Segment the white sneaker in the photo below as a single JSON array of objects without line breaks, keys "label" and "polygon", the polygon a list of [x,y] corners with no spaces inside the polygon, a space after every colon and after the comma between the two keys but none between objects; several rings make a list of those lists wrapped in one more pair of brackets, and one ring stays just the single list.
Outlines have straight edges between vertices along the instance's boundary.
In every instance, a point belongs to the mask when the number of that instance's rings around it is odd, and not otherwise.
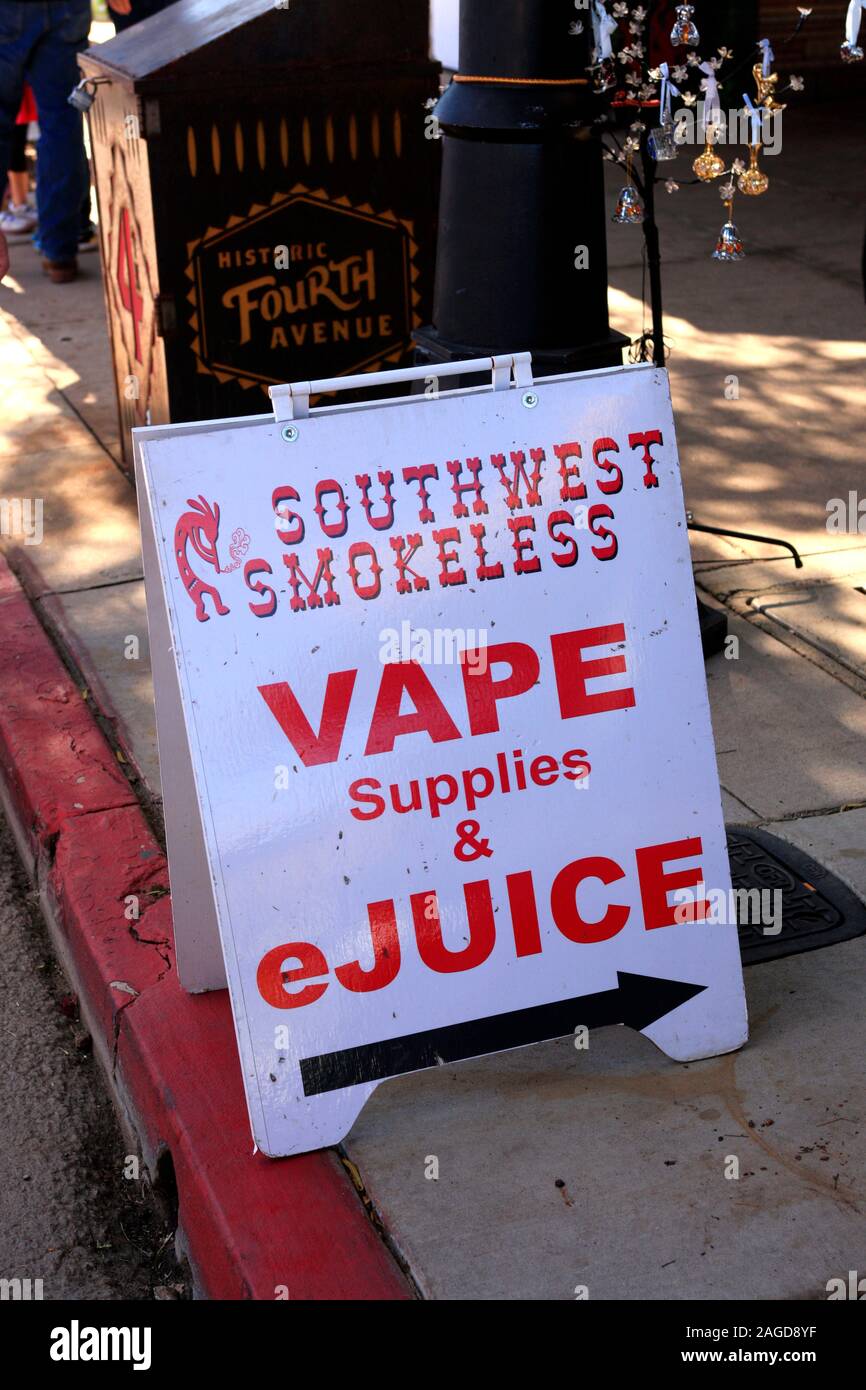
[{"label": "white sneaker", "polygon": [[99,245],[98,228],[90,221],[86,228],[82,229],[79,234],[78,249],[79,254],[85,252],[96,251]]},{"label": "white sneaker", "polygon": [[35,211],[28,203],[17,204],[10,203],[6,211],[0,214],[0,230],[9,238],[30,236],[36,227],[39,220]]}]

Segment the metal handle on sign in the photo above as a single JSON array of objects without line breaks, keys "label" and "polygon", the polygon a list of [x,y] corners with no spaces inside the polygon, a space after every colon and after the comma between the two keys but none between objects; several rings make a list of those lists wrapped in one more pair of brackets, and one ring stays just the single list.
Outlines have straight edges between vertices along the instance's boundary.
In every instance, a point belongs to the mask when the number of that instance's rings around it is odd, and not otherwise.
[{"label": "metal handle on sign", "polygon": [[484,372],[492,373],[491,385],[494,391],[533,386],[531,353],[523,352],[496,356],[319,380],[277,385],[268,388],[276,422],[304,418],[310,415],[310,396],[425,380],[432,377],[461,376]]}]

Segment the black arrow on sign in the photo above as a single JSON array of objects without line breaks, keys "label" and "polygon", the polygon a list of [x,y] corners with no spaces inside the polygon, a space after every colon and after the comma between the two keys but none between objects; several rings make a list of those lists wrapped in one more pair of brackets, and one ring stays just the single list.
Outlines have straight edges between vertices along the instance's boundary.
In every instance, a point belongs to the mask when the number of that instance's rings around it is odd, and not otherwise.
[{"label": "black arrow on sign", "polygon": [[617,988],[486,1018],[420,1032],[307,1058],[299,1062],[305,1096],[309,1096],[380,1080],[436,1066],[558,1038],[573,1032],[576,1026],[597,1027],[623,1023],[639,1032],[702,992],[707,986],[617,971]]}]

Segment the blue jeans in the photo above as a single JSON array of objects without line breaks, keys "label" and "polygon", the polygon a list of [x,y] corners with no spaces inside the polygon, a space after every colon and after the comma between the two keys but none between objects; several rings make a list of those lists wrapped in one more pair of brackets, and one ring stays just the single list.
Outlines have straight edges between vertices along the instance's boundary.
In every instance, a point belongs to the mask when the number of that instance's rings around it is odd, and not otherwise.
[{"label": "blue jeans", "polygon": [[75,56],[86,47],[90,21],[90,0],[0,0],[0,179],[9,167],[12,132],[20,104],[25,77],[32,87],[38,108],[40,132],[37,171],[37,196],[40,250],[50,260],[67,261],[75,258],[79,236],[80,209],[85,186],[81,116],[66,101],[80,77]]}]

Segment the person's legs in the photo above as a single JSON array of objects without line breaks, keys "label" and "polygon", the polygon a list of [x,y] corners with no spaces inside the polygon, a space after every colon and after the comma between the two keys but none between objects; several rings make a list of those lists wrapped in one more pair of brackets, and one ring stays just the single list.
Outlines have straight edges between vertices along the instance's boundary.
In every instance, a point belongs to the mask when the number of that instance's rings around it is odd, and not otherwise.
[{"label": "person's legs", "polygon": [[75,56],[86,46],[90,23],[90,0],[49,0],[33,8],[48,14],[48,22],[44,33],[33,49],[26,66],[27,77],[33,89],[39,113],[40,137],[37,156],[37,198],[40,248],[44,257],[53,262],[74,265],[78,244],[83,175],[81,150],[83,137],[80,113],[68,104],[68,96],[80,78]]},{"label": "person's legs", "polygon": [[[4,178],[11,164],[13,134],[22,96],[25,64],[33,41],[33,24],[26,12],[32,7],[9,0],[0,0],[0,177]],[[34,12],[42,7],[32,6]]]},{"label": "person's legs", "polygon": [[22,207],[27,203],[29,192],[29,176],[26,169],[22,171],[10,169],[8,173],[10,196],[10,201],[13,206]]},{"label": "person's legs", "polygon": [[29,183],[26,149],[27,126],[20,123],[14,126],[8,174],[9,188],[9,199],[7,209],[0,214],[0,229],[8,238],[21,239],[32,233],[36,226],[36,213],[28,203]]},{"label": "person's legs", "polygon": [[20,123],[14,127],[12,135],[8,171],[11,204],[21,206],[27,202],[29,191],[29,179],[26,150],[27,126]]}]

